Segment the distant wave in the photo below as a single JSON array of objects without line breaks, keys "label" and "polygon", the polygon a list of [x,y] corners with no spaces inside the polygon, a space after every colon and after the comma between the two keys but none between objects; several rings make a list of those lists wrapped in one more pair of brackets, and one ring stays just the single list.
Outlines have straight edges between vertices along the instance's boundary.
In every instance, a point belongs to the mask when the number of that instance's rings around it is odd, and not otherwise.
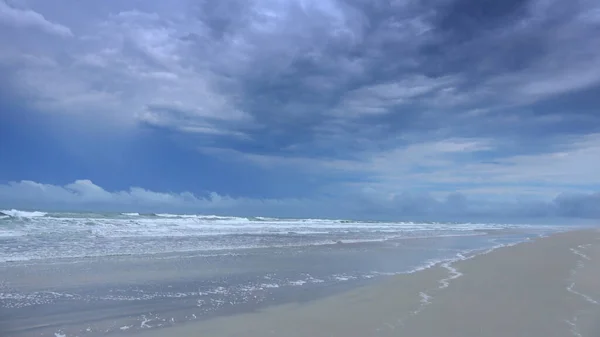
[{"label": "distant wave", "polygon": [[542,232],[551,229],[541,226],[513,225],[509,224],[433,223],[354,221],[323,219],[303,219],[181,214],[162,213],[158,214],[144,213],[82,213],[23,211],[13,209],[0,212],[0,262],[33,259],[91,256],[104,256],[108,254],[150,254],[220,250],[233,250],[263,248],[297,247],[384,242],[391,247],[404,244],[397,240],[434,237],[484,235],[490,230],[515,228],[522,229],[530,228]]},{"label": "distant wave", "polygon": [[222,220],[249,221],[249,219],[247,218],[229,216],[207,215],[180,214],[160,213],[153,214],[158,217],[169,218],[188,218],[192,219],[211,220]]},{"label": "distant wave", "polygon": [[249,220],[258,221],[277,221],[281,219],[277,218],[269,217],[264,217],[259,216],[255,217],[248,218]]},{"label": "distant wave", "polygon": [[41,217],[45,216],[47,214],[46,212],[34,211],[24,211],[13,209],[9,210],[4,210],[0,211],[1,214],[12,217],[26,218]]},{"label": "distant wave", "polygon": [[161,217],[172,218],[176,218],[183,217],[182,215],[166,213],[154,213],[155,216]]}]

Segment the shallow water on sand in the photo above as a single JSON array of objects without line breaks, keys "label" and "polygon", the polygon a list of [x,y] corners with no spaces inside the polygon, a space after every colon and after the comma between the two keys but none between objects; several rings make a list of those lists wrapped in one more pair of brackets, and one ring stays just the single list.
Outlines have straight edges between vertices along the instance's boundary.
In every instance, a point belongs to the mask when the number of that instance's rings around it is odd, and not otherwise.
[{"label": "shallow water on sand", "polygon": [[57,215],[37,214],[20,217],[15,214],[0,226],[0,256],[5,262],[0,263],[0,327],[15,336],[93,336],[155,328],[227,314],[258,309],[271,304],[309,300],[343,291],[391,275],[415,271],[437,263],[557,231],[559,227],[459,224],[372,223],[311,219],[254,219],[223,217],[156,215]]}]

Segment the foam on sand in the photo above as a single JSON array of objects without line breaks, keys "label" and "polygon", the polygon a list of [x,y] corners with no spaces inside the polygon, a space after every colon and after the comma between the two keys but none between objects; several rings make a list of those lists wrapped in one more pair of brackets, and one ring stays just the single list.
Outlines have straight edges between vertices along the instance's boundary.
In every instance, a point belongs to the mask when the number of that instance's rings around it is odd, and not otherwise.
[{"label": "foam on sand", "polygon": [[[598,306],[600,303],[590,296],[579,291],[575,289],[576,285],[575,279],[578,275],[578,273],[581,269],[585,268],[585,261],[591,263],[592,259],[584,252],[586,248],[590,247],[592,244],[582,244],[574,248],[570,248],[571,252],[576,255],[580,258],[577,262],[575,267],[570,271],[570,284],[566,287],[567,291],[577,296],[585,301],[591,305]],[[583,311],[579,311],[574,314],[572,318],[565,320],[567,324],[571,327],[571,333],[576,337],[583,337],[580,331],[579,323],[579,318]]]},{"label": "foam on sand", "polygon": [[[567,286],[567,290],[572,293],[579,296],[588,302],[592,304],[599,305],[600,303],[591,297],[578,291],[574,289],[575,287],[575,282],[571,282],[569,286]],[[590,244],[585,244],[583,245],[578,245],[577,248],[570,248],[571,252],[578,256],[582,259],[588,261],[592,259],[583,252],[584,249],[590,246]],[[585,264],[581,259],[577,263],[576,267],[571,270],[570,274],[572,279],[577,273],[579,269],[584,268]]]},{"label": "foam on sand", "polygon": [[577,247],[579,248],[578,249],[572,248],[569,249],[575,254],[579,256],[584,259],[589,261],[591,259],[580,250],[584,248],[589,245],[581,245]]},{"label": "foam on sand", "polygon": [[[593,278],[600,270],[596,256],[600,256],[600,249],[592,250],[587,245],[598,246],[598,232],[569,232],[555,235],[483,254],[457,256],[457,260],[451,263],[447,261],[432,268],[391,278],[386,282],[300,305],[285,305],[275,307],[256,313],[217,318],[202,323],[177,326],[168,331],[156,331],[143,336],[152,337],[169,334],[183,337],[209,335],[216,337],[243,335],[249,337],[276,335],[292,337],[309,336],[359,337],[366,336],[439,336],[454,337],[477,336],[498,337],[527,335],[536,337],[597,336],[597,320],[600,308],[592,296],[583,297],[571,291],[577,289],[579,281],[572,280],[566,292],[564,275],[574,268],[576,277],[585,268],[591,268],[586,284],[590,287],[586,293],[600,293],[600,284]],[[579,313],[590,313],[592,309],[595,314],[585,317]],[[574,303],[572,294],[581,300]],[[580,254],[570,251],[571,246]]]},{"label": "foam on sand", "polygon": [[146,315],[142,315],[142,319],[141,321],[140,328],[151,328],[151,326],[146,323],[148,323],[152,321],[152,319],[147,318]]},{"label": "foam on sand", "polygon": [[450,274],[449,277],[443,279],[439,281],[440,285],[439,288],[442,289],[446,288],[450,285],[450,281],[451,281],[458,278],[462,276],[463,274],[456,269],[456,268],[451,265],[451,262],[449,262],[441,264],[442,267],[448,270],[449,274]]},{"label": "foam on sand", "polygon": [[424,306],[425,305],[431,304],[431,301],[432,297],[428,295],[428,294],[424,292],[420,292],[419,294],[421,298],[421,302]]}]

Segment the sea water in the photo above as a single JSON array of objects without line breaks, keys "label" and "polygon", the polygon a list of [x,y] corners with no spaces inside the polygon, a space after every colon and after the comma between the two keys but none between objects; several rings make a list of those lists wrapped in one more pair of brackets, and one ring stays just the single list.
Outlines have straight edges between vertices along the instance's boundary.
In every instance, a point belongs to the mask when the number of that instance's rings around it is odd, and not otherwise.
[{"label": "sea water", "polygon": [[524,224],[377,222],[325,219],[289,219],[254,217],[250,218],[209,215],[177,214],[99,213],[48,213],[37,211],[4,210],[0,223],[0,323],[15,335],[41,335],[92,336],[113,331],[119,332],[162,327],[182,322],[255,309],[271,304],[311,300],[394,275],[413,272],[482,252],[563,230],[561,226],[545,226]]}]

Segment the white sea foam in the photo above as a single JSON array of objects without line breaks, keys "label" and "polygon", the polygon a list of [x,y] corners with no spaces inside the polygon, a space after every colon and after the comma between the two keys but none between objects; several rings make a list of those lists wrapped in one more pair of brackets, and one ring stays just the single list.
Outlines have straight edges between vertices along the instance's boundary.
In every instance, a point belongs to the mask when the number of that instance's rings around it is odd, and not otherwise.
[{"label": "white sea foam", "polygon": [[581,297],[586,301],[589,303],[598,305],[599,303],[599,302],[589,296],[579,292],[574,289],[575,284],[573,281],[567,288],[568,291]]},{"label": "white sea foam", "polygon": [[36,211],[24,211],[13,209],[9,210],[1,210],[0,212],[9,216],[14,217],[25,218],[42,217],[48,214],[46,212]]},{"label": "white sea foam", "polygon": [[155,215],[161,217],[173,218],[182,217],[182,215],[173,214],[165,213],[159,213]]},{"label": "white sea foam", "polygon": [[[11,216],[0,228],[0,236],[20,239],[13,247],[0,248],[0,261],[19,261],[52,258],[68,258],[185,252],[266,248],[285,248],[330,245],[338,243],[348,244],[372,243],[421,238],[486,235],[481,231],[508,228],[522,228],[514,225],[463,223],[370,222],[318,219],[245,218],[210,215],[163,214],[149,215],[130,213],[126,216],[86,213],[51,213],[8,210],[3,212]],[[103,248],[98,250],[97,241]],[[49,245],[43,245],[45,239]]]},{"label": "white sea foam", "polygon": [[[451,281],[464,275],[451,264],[458,261],[471,259],[476,256],[487,254],[499,248],[511,246],[528,241],[526,237],[521,241],[505,244],[498,244],[488,249],[483,250],[481,249],[467,250],[457,253],[454,258],[448,259],[429,260],[421,266],[409,271],[408,273],[412,273],[433,267],[438,265],[448,270],[449,276],[438,281],[439,284],[437,292],[449,287]],[[409,316],[416,315],[420,313],[424,308],[430,304],[433,298],[428,292],[419,292],[420,304],[418,308],[410,313]],[[397,321],[401,326],[408,317],[402,317],[397,319]],[[492,238],[490,242],[495,243]],[[437,291],[432,288],[431,291]]]},{"label": "white sea foam", "polygon": [[576,337],[583,337],[579,331],[578,332],[577,321],[577,316],[576,316],[571,320],[565,320],[565,321],[571,328],[570,330],[572,334]]},{"label": "white sea foam", "polygon": [[[531,241],[524,238],[523,240],[510,243],[499,244],[487,249],[479,249],[465,250],[456,254],[454,258],[444,259],[432,259],[427,261],[421,265],[408,271],[407,273],[412,273],[424,270],[437,266],[439,266],[449,271],[449,276],[438,281],[439,285],[438,289],[444,289],[448,287],[451,281],[464,275],[458,269],[453,266],[454,262],[470,259],[480,255],[485,255],[494,251],[499,248],[510,247],[521,243]],[[386,274],[378,273],[378,275],[384,275]],[[391,273],[390,275],[398,274],[396,273]]]},{"label": "white sea foam", "polygon": [[146,323],[148,323],[152,321],[152,319],[149,319],[145,316],[147,315],[142,315],[142,320],[140,326],[140,328],[151,328],[151,326]]},{"label": "white sea foam", "polygon": [[420,301],[422,305],[427,305],[431,303],[431,301],[432,297],[426,293],[424,292],[420,292],[419,295],[421,299]]},{"label": "white sea foam", "polygon": [[[582,250],[590,246],[590,244],[583,244],[585,245],[580,245],[575,248],[571,248],[570,251],[581,258],[582,260],[577,261],[576,266],[572,269],[570,273],[571,277],[570,276],[571,283],[566,287],[567,291],[582,298],[587,302],[594,305],[600,305],[600,303],[593,298],[576,290],[575,287],[575,282],[572,281],[579,269],[583,268],[585,266],[583,261],[584,260],[591,260]],[[571,326],[570,332],[576,337],[582,337],[577,325],[578,315],[580,314],[576,314],[571,320],[566,320],[566,323]]]},{"label": "white sea foam", "polygon": [[264,284],[260,284],[260,288],[267,288],[265,289],[274,288],[279,288],[279,285],[275,283],[262,283]]},{"label": "white sea foam", "polygon": [[[574,248],[570,248],[571,251],[575,254],[579,256],[584,259],[589,261],[590,259],[587,255],[582,252],[581,251]],[[582,246],[578,246],[578,248],[583,248]]]},{"label": "white sea foam", "polygon": [[447,288],[452,280],[456,279],[462,276],[463,274],[456,269],[456,268],[451,265],[451,262],[448,262],[441,264],[441,266],[449,271],[450,276],[439,281],[440,285],[439,288],[442,289]]},{"label": "white sea foam", "polygon": [[431,268],[440,264],[448,260],[446,259],[432,259],[428,260],[424,263],[412,269],[407,272],[409,274],[425,270]]},{"label": "white sea foam", "polygon": [[[567,286],[567,291],[579,296],[589,303],[597,305],[600,305],[600,303],[593,298],[576,290],[575,289],[575,283],[571,282],[569,286]],[[571,252],[583,259],[588,261],[592,259],[581,251],[589,246],[589,244],[587,245],[580,245],[575,248],[570,248]],[[578,261],[575,268],[571,269],[571,279],[576,275],[577,271],[585,266],[583,261]]]},{"label": "white sea foam", "polygon": [[140,214],[136,212],[131,212],[133,213],[121,213],[122,215],[127,216],[140,216]]},{"label": "white sea foam", "polygon": [[195,219],[212,221],[216,221],[220,220],[229,221],[246,222],[251,221],[246,218],[226,216],[210,215],[183,214],[159,213],[154,215],[158,217],[167,218],[172,218]]},{"label": "white sea foam", "polygon": [[345,274],[335,274],[337,275],[333,275],[332,278],[337,281],[348,281],[357,279],[358,277],[353,275]]}]

